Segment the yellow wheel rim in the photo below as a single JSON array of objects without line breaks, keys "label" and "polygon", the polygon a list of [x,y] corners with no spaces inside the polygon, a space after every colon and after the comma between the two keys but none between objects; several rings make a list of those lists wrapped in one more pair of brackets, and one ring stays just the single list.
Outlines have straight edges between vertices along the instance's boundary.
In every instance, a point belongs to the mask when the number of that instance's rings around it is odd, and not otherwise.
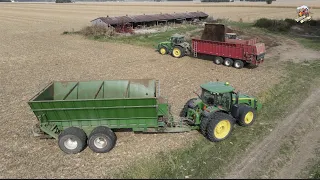
[{"label": "yellow wheel rim", "polygon": [[215,126],[214,131],[214,136],[219,139],[222,139],[226,137],[229,133],[231,129],[231,123],[227,120],[222,120]]},{"label": "yellow wheel rim", "polygon": [[174,57],[179,57],[181,55],[181,51],[177,48],[175,48],[174,47],[173,52]]},{"label": "yellow wheel rim", "polygon": [[162,55],[166,54],[166,49],[165,48],[161,48],[160,51],[160,52]]},{"label": "yellow wheel rim", "polygon": [[244,120],[246,124],[250,124],[252,122],[253,118],[253,112],[249,111],[245,116]]}]

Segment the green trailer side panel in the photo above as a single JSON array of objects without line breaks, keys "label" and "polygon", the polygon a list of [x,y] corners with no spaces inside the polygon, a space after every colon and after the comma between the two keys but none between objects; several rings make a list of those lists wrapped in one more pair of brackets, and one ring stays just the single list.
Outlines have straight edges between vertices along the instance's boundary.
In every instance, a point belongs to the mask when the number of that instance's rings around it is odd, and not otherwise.
[{"label": "green trailer side panel", "polygon": [[144,98],[142,99],[126,99],[94,100],[87,100],[65,101],[37,102],[31,102],[30,105],[36,116],[45,115],[45,118],[40,119],[40,123],[52,122],[58,125],[59,129],[72,126],[72,125],[81,127],[84,126],[96,126],[102,124],[110,126],[110,128],[128,128],[141,127],[145,128],[150,127],[157,127],[158,114],[156,98]]},{"label": "green trailer side panel", "polygon": [[[52,96],[50,100],[63,100],[86,99],[99,99],[122,98],[134,98],[151,97],[155,97],[155,93],[156,89],[155,84],[155,80],[109,80],[105,81],[95,81],[73,82],[54,82],[53,85],[54,89],[54,93],[52,92],[51,96]],[[45,100],[39,96],[36,100]]]},{"label": "green trailer side panel", "polygon": [[38,119],[43,130],[48,130],[49,134],[56,133],[49,129],[58,128],[59,131],[72,126],[83,128],[87,134],[95,127],[103,125],[113,129],[124,128],[131,128],[135,130],[147,130],[147,128],[159,128],[158,116],[167,115],[167,105],[163,103],[158,104],[158,100],[156,97],[156,80],[150,79],[140,79],[136,80],[114,80],[98,81],[52,82],[32,99],[28,103],[34,113]]},{"label": "green trailer side panel", "polygon": [[[53,87],[54,85],[54,94],[52,94],[53,96],[53,100],[63,100],[63,99],[71,90],[77,83],[78,82],[54,82]],[[77,98],[77,92],[78,91],[74,90],[67,96],[66,100],[78,99]]]},{"label": "green trailer side panel", "polygon": [[34,99],[35,101],[44,100],[53,100],[54,88],[54,86],[53,85],[49,85],[47,89],[46,88],[43,92],[39,92],[41,93]]}]

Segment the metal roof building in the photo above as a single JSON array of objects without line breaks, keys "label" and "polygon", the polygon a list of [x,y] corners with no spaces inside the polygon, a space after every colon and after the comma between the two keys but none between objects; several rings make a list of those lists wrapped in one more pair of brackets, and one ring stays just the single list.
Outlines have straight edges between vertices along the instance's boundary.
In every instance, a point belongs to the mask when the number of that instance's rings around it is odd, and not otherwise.
[{"label": "metal roof building", "polygon": [[115,26],[129,23],[135,26],[140,25],[138,24],[155,23],[161,21],[178,21],[183,20],[190,21],[196,19],[203,20],[201,19],[206,19],[209,15],[203,12],[186,12],[184,13],[170,13],[172,14],[164,13],[158,14],[140,15],[128,16],[108,17],[110,16],[104,17],[100,17],[93,20],[90,22],[94,25],[97,24],[102,25]]}]

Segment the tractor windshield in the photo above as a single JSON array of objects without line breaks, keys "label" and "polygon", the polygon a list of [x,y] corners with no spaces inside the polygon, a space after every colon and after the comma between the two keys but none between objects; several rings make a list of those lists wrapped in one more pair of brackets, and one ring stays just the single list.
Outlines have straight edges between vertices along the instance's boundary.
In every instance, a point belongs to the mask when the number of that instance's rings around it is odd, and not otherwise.
[{"label": "tractor windshield", "polygon": [[206,90],[203,90],[201,96],[202,101],[206,104],[210,106],[221,106],[226,109],[229,110],[231,105],[232,94],[230,93],[212,93]]},{"label": "tractor windshield", "polygon": [[170,40],[173,44],[179,44],[184,42],[184,37],[171,37]]},{"label": "tractor windshield", "polygon": [[216,99],[214,94],[212,94],[208,91],[206,90],[202,90],[201,98],[203,102],[204,103],[210,106],[214,105],[215,103],[215,99]]}]

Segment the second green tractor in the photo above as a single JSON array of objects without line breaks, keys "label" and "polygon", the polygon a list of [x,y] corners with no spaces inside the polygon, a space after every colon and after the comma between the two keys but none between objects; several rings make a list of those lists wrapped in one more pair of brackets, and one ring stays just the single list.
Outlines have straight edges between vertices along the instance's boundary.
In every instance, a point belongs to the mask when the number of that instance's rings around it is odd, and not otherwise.
[{"label": "second green tractor", "polygon": [[185,56],[186,54],[191,52],[191,48],[189,43],[185,41],[185,37],[182,35],[174,34],[176,35],[171,36],[168,41],[162,42],[158,44],[157,50],[158,50],[160,54],[164,55],[166,54],[170,54],[175,57],[178,58]]}]

